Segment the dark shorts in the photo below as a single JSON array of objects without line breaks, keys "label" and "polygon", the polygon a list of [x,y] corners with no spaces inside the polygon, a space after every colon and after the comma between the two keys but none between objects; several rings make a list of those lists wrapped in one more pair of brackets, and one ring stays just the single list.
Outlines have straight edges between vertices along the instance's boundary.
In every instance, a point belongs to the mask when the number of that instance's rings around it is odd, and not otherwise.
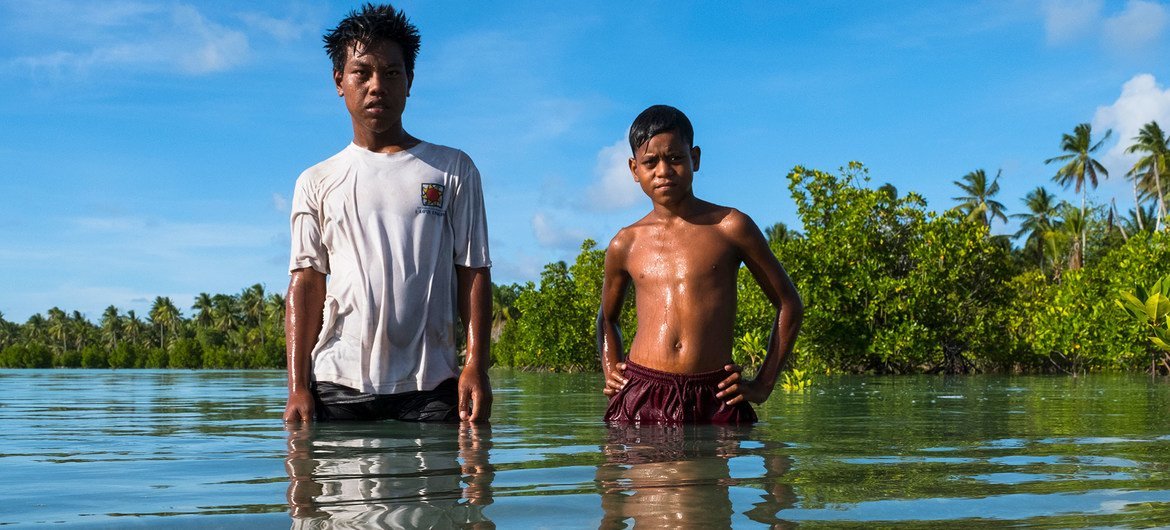
[{"label": "dark shorts", "polygon": [[459,422],[457,407],[457,380],[453,378],[444,381],[430,391],[413,391],[396,394],[368,394],[349,387],[328,382],[317,382],[312,385],[317,419],[322,421],[345,420],[384,420],[389,419],[420,422]]},{"label": "dark shorts", "polygon": [[654,424],[706,423],[727,424],[749,424],[757,421],[757,417],[750,404],[745,401],[730,407],[714,396],[720,391],[716,385],[731,374],[723,369],[698,374],[677,374],[650,369],[628,361],[624,374],[628,382],[618,393],[611,397],[605,416],[606,422]]}]

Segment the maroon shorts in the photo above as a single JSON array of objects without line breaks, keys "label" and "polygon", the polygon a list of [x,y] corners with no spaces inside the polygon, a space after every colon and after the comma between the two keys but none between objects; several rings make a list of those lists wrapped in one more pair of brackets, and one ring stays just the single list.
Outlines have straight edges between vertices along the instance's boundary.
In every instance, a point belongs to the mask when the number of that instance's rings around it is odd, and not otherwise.
[{"label": "maroon shorts", "polygon": [[722,369],[709,372],[692,374],[677,374],[655,370],[626,361],[627,369],[623,372],[628,382],[618,393],[611,397],[605,416],[606,422],[656,424],[705,423],[730,424],[749,424],[757,421],[757,416],[748,402],[744,401],[736,405],[729,406],[715,396],[719,391],[717,384],[731,374]]}]

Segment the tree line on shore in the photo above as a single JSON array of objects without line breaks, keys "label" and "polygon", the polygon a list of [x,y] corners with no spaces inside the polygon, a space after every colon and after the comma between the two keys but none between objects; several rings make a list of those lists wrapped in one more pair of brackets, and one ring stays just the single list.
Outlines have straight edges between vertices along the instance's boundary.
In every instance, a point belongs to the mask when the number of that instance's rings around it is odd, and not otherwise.
[{"label": "tree line on shore", "polygon": [[[1170,353],[1150,336],[1165,326],[1169,309],[1155,302],[1148,319],[1117,306],[1127,293],[1142,292],[1170,270],[1170,234],[1166,204],[1170,140],[1155,121],[1144,126],[1127,150],[1140,156],[1126,176],[1133,188],[1135,208],[1121,214],[1114,204],[1093,204],[1086,193],[1109,174],[1093,156],[1111,132],[1094,142],[1090,125],[1082,124],[1061,138],[1061,153],[1045,162],[1057,166],[1053,180],[1081,195],[1080,205],[1059,201],[1043,185],[1027,193],[1015,235],[991,236],[991,223],[1008,220],[1007,207],[995,199],[1000,181],[978,168],[957,180],[957,205],[947,211],[933,212],[916,192],[901,193],[889,184],[872,188],[868,169],[855,161],[834,174],[797,166],[786,176],[803,229],[797,232],[777,223],[764,230],[772,249],[792,277],[806,303],[805,322],[791,363],[808,371],[886,373],[1009,371],[1078,373],[1105,370],[1170,372]],[[156,298],[146,318],[109,306],[95,325],[79,313],[54,308],[19,325],[0,316],[0,367],[182,368],[280,368],[284,366],[284,297],[255,284],[236,295],[198,295],[187,319],[169,297]],[[493,285],[493,358],[497,365],[544,370],[598,370],[594,324],[600,296],[604,251],[587,239],[573,263],[557,262],[546,265],[538,283]],[[745,269],[740,270],[734,359],[750,367],[762,360],[774,311]],[[621,327],[631,338],[638,318],[630,296]]]}]

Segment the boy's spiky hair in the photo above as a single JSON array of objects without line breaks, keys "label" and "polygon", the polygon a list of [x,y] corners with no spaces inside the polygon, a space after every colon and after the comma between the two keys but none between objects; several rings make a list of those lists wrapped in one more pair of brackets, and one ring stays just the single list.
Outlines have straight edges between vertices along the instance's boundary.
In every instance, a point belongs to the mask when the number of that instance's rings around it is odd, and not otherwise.
[{"label": "boy's spiky hair", "polygon": [[693,147],[693,126],[685,114],[677,108],[666,105],[654,105],[646,109],[638,115],[631,126],[629,133],[629,141],[632,153],[636,153],[637,148],[649,141],[655,135],[669,131],[677,131],[689,147]]},{"label": "boy's spiky hair", "polygon": [[413,71],[421,40],[417,27],[410,22],[403,12],[388,4],[378,5],[367,2],[360,11],[352,10],[338,25],[323,36],[324,46],[333,64],[333,70],[343,72],[349,48],[358,45],[365,49],[373,44],[384,41],[395,42],[401,46],[408,77],[413,77]]}]

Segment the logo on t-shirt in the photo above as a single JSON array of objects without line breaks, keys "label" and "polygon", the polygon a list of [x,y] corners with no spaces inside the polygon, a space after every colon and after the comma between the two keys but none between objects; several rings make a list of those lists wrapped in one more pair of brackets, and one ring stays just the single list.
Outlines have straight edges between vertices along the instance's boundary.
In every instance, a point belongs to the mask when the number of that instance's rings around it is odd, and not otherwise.
[{"label": "logo on t-shirt", "polygon": [[425,183],[421,185],[421,202],[424,207],[441,207],[445,186],[441,184],[433,183]]}]

